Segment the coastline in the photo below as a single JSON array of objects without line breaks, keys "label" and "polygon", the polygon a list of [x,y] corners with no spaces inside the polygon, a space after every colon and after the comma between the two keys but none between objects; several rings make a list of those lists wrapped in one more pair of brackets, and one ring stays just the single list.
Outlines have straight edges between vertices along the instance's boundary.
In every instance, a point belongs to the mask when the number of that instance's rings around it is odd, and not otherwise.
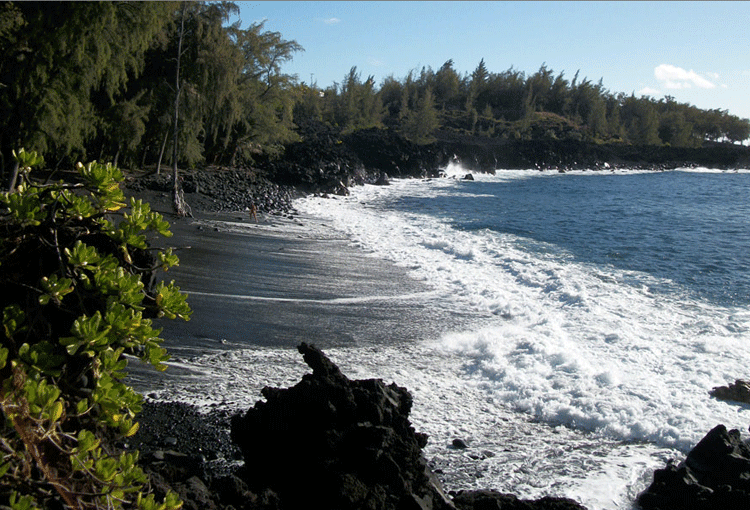
[{"label": "coastline", "polygon": [[[419,315],[414,309],[431,312],[430,292],[419,282],[404,277],[406,271],[370,256],[361,248],[353,245],[318,220],[302,217],[292,211],[284,214],[262,215],[257,223],[246,213],[198,214],[192,219],[170,219],[175,237],[165,243],[172,246],[192,246],[184,251],[184,274],[172,271],[167,278],[175,278],[187,293],[184,276],[197,288],[210,289],[192,293],[208,313],[200,322],[183,323],[188,334],[162,334],[175,345],[165,345],[177,358],[165,376],[174,378],[196,376],[230,379],[223,392],[225,396],[248,389],[235,386],[231,378],[241,372],[202,371],[206,364],[191,375],[191,361],[199,358],[229,356],[233,350],[284,351],[282,363],[292,364],[294,342],[310,339],[293,337],[295,331],[315,330],[347,374],[381,377],[387,381],[404,381],[391,370],[379,370],[369,354],[399,348],[419,357],[419,345],[408,343],[421,337],[418,323],[415,337],[404,336],[394,339],[393,335],[404,335],[404,321]],[[462,456],[451,452],[450,464],[463,457],[469,472],[476,472],[472,487],[482,487],[481,472],[471,465],[507,463],[503,458],[519,461],[507,449],[500,453],[492,448],[470,450]],[[237,330],[238,321],[253,322],[250,317],[270,318],[267,331],[276,331],[272,341],[259,344],[245,337],[225,338],[220,331]],[[566,430],[540,425],[521,425],[523,435],[540,443],[539,460],[550,456],[550,432],[558,436]],[[331,332],[342,318],[357,326],[364,319],[380,324],[367,331],[331,339]],[[414,428],[438,440],[424,453],[431,456],[436,449],[451,448],[443,430],[425,429],[417,410]],[[460,409],[452,393],[447,401],[429,401],[428,406],[450,412]],[[197,333],[194,327],[218,321],[221,325],[211,333]],[[242,268],[221,266],[222,259],[247,259]],[[268,378],[265,383],[282,387],[291,385],[302,376],[301,372],[294,378],[281,382]],[[418,400],[425,396],[419,384],[405,383]],[[250,358],[245,368],[249,371],[265,361],[262,356]],[[381,310],[390,314],[367,315],[373,305],[379,306],[390,303]],[[499,457],[495,462],[473,456],[486,451]],[[665,460],[652,457],[642,461],[652,469]],[[425,323],[433,324],[450,315],[444,310]],[[397,369],[415,372],[422,369],[408,362]],[[590,490],[576,493],[585,502],[592,503]],[[510,428],[515,428],[524,420],[510,417]],[[382,286],[373,293],[363,281]],[[169,395],[153,393],[155,400],[169,400]],[[496,423],[491,425],[501,437],[504,426]],[[239,402],[217,402],[215,398],[211,406],[231,405]],[[519,438],[507,435],[503,441],[511,445]],[[253,402],[243,401],[236,409],[246,409]],[[444,465],[433,464],[432,468],[441,474]],[[250,326],[242,329],[245,334],[254,328]],[[515,492],[512,485],[502,489]],[[604,508],[601,501],[593,506]],[[256,386],[255,395],[264,384]],[[459,394],[460,401],[468,396]],[[224,292],[229,286],[234,292]],[[360,371],[361,363],[368,366]]]},{"label": "coastline", "polygon": [[[601,442],[578,432],[537,422],[509,409],[494,408],[492,413],[473,415],[485,397],[482,391],[456,385],[460,364],[424,351],[424,341],[437,340],[445,332],[466,330],[482,321],[482,317],[461,310],[437,308],[441,301],[426,284],[412,279],[405,268],[374,257],[317,219],[301,216],[295,211],[259,214],[257,224],[247,212],[213,213],[194,211],[195,218],[174,218],[168,194],[145,195],[155,210],[164,213],[175,236],[159,242],[177,248],[182,263],[163,277],[174,280],[186,292],[194,313],[190,322],[160,320],[166,347],[172,356],[166,373],[131,365],[130,383],[147,397],[147,410],[141,418],[144,431],[163,426],[163,413],[178,417],[168,431],[152,434],[137,446],[152,460],[154,451],[167,448],[219,459],[207,463],[208,468],[222,470],[233,454],[202,439],[214,437],[218,446],[227,444],[228,416],[252,408],[264,386],[291,387],[308,371],[294,349],[300,341],[313,343],[330,353],[345,373],[354,379],[375,377],[407,387],[415,401],[411,420],[416,430],[430,436],[424,456],[447,489],[479,490],[488,487],[485,476],[497,477],[506,464],[507,478],[503,485],[492,488],[530,498],[541,497],[531,481],[522,482],[532,466],[553,476],[582,481],[588,475],[555,460],[567,442],[578,444],[585,453]],[[461,417],[477,421],[471,428],[494,430],[498,441],[486,444],[472,441],[472,434],[461,425]],[[598,493],[596,477],[573,493],[591,502],[592,494],[601,508],[610,496]],[[620,448],[608,441],[601,454],[605,465],[616,465]],[[643,462],[654,468],[666,459],[648,459],[644,453]],[[453,448],[455,438],[470,443],[466,450]],[[522,451],[534,448],[540,459],[528,459]],[[632,483],[633,472],[622,477],[622,485]],[[452,374],[440,373],[448,365]]]}]

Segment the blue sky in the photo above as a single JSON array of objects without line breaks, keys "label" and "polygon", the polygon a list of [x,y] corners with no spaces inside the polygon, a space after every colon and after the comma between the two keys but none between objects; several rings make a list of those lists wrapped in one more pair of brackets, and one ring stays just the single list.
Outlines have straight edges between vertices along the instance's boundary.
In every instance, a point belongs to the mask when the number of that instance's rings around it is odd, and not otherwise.
[{"label": "blue sky", "polygon": [[472,72],[483,58],[490,72],[502,72],[512,67],[530,76],[544,64],[556,75],[563,71],[569,80],[580,70],[579,77],[602,83],[609,91],[663,98],[666,94],[705,109],[719,108],[744,118],[750,118],[750,1],[719,2],[415,2],[351,2],[266,1],[260,2],[238,2],[242,26],[265,20],[265,30],[280,32],[285,39],[297,41],[304,49],[282,68],[287,74],[297,74],[298,80],[324,87],[341,81],[354,65],[365,79],[372,74],[379,85],[389,74],[400,80],[410,72],[428,66],[435,70],[451,58],[458,73]]}]

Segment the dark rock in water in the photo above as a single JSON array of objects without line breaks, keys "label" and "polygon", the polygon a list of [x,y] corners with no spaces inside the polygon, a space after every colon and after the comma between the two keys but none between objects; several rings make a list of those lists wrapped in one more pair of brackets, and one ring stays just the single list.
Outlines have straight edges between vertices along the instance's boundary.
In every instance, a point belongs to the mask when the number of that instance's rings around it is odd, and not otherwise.
[{"label": "dark rock in water", "polygon": [[639,496],[638,503],[644,510],[715,510],[750,508],[750,446],[742,440],[738,430],[727,431],[725,425],[719,425],[709,432],[690,452],[684,462],[676,465],[670,462],[664,469],[655,471],[654,480],[650,487]]},{"label": "dark rock in water", "polygon": [[379,185],[390,185],[388,174],[384,172],[381,172],[380,175],[374,184]]},{"label": "dark rock in water", "polygon": [[475,180],[472,174],[470,172],[463,177],[463,180],[473,181]]},{"label": "dark rock in water", "polygon": [[559,498],[545,497],[534,501],[526,500],[522,500],[513,495],[500,493],[495,491],[485,490],[479,490],[475,491],[461,491],[453,496],[453,502],[458,510],[585,510],[584,507],[572,500],[565,498]]},{"label": "dark rock in water", "polygon": [[452,441],[452,447],[456,449],[464,449],[468,448],[468,447],[467,443],[463,440],[459,438],[457,438]]},{"label": "dark rock in water", "polygon": [[734,384],[730,384],[727,386],[716,387],[711,390],[710,395],[720,400],[740,402],[743,403],[750,403],[750,382],[737,379]]},{"label": "dark rock in water", "polygon": [[334,186],[333,190],[336,195],[341,196],[349,196],[350,192],[348,188],[343,184],[340,180],[338,184]]},{"label": "dark rock in water", "polygon": [[372,508],[383,509],[449,509],[454,508],[427,466],[421,452],[427,441],[426,435],[415,432],[408,419],[413,399],[407,390],[394,384],[386,385],[380,380],[350,380],[318,349],[303,343],[298,349],[313,372],[304,376],[298,384],[288,389],[265,388],[262,393],[267,400],[258,402],[242,416],[235,416],[232,421],[231,435],[242,451],[246,460],[245,472],[242,476],[252,492],[258,494],[269,489],[279,496],[284,508],[306,508],[314,501],[316,507],[336,509]]}]

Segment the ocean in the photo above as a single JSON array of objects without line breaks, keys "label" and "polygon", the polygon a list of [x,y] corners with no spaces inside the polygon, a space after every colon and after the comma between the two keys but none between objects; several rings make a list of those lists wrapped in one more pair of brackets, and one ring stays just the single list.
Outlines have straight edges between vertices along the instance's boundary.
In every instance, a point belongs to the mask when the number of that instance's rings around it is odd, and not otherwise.
[{"label": "ocean", "polygon": [[[308,261],[348,254],[336,272],[308,270],[310,275],[289,280],[294,291],[260,295],[252,286],[219,293],[189,279],[185,289],[197,303],[219,296],[247,317],[270,302],[286,324],[294,323],[313,337],[350,378],[378,378],[407,387],[414,396],[413,425],[431,437],[424,453],[448,490],[490,488],[532,499],[547,495],[571,497],[591,509],[629,509],[667,459],[679,460],[717,423],[745,431],[750,423],[750,406],[718,401],[708,396],[711,388],[750,376],[750,171],[729,172],[695,169],[664,171],[573,171],[565,173],[500,170],[465,180],[466,169],[450,164],[443,179],[394,179],[390,186],[355,186],[348,197],[309,197],[297,200],[298,219],[264,226],[223,220],[203,223],[240,234],[262,234],[277,240],[301,240],[308,244],[289,248],[284,260]],[[173,368],[188,375],[152,388],[152,397],[242,408],[252,405],[263,385],[290,386],[306,371],[289,335],[269,343],[251,335],[234,320],[202,336],[202,349],[176,355]],[[467,450],[450,447],[456,437],[468,443]],[[283,306],[296,306],[290,320]],[[279,329],[266,325],[265,336]],[[166,329],[172,336],[188,333]]]}]

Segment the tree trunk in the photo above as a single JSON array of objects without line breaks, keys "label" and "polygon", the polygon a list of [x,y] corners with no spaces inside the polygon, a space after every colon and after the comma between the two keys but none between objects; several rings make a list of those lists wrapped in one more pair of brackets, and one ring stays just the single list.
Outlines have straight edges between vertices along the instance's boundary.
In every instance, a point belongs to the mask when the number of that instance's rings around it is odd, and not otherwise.
[{"label": "tree trunk", "polygon": [[146,145],[143,152],[142,159],[140,164],[140,168],[142,171],[145,167],[145,163],[149,147],[150,146]]},{"label": "tree trunk", "polygon": [[163,142],[161,146],[157,164],[156,173],[158,175],[160,175],[161,165],[167,141],[168,140],[169,130],[167,130],[169,129],[165,130],[165,134]]},{"label": "tree trunk", "polygon": [[179,110],[179,103],[181,90],[180,77],[180,70],[183,40],[184,36],[184,23],[185,19],[186,3],[182,3],[181,24],[179,33],[177,58],[175,80],[175,97],[173,121],[173,173],[172,177],[173,181],[173,207],[176,214],[181,217],[185,216],[192,215],[189,207],[185,201],[184,196],[184,192],[181,185],[178,169],[178,132]]}]

